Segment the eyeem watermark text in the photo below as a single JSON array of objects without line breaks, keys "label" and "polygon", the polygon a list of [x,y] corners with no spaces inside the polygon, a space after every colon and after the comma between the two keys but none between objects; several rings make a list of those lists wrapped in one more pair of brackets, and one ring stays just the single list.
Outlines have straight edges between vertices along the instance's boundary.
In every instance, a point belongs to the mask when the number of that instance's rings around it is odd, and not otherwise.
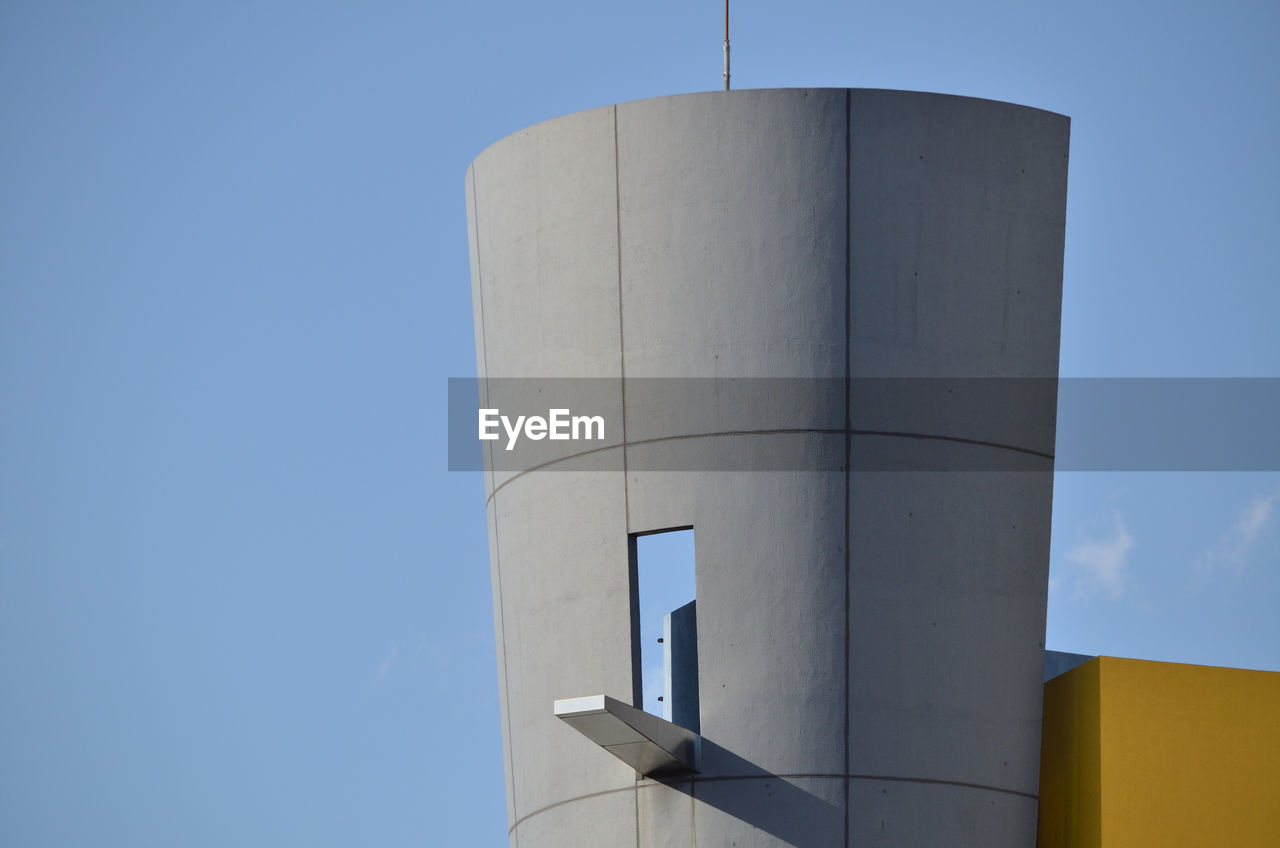
[{"label": "eyeem watermark text", "polygon": [[507,439],[506,450],[511,451],[522,434],[529,439],[537,441],[546,438],[553,440],[604,440],[604,418],[600,416],[574,416],[568,408],[555,408],[548,410],[548,417],[519,415],[513,421],[495,408],[480,408],[478,412],[478,434],[480,440],[496,440],[500,438],[499,427],[506,432]]}]

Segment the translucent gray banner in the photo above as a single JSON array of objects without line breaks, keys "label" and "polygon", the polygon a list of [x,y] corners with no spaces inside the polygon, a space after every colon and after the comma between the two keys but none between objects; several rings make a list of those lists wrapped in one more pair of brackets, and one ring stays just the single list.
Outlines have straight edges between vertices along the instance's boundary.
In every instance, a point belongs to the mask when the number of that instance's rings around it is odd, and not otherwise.
[{"label": "translucent gray banner", "polygon": [[608,379],[449,379],[449,470],[518,473],[534,470],[649,471],[1158,471],[1280,471],[1280,378],[866,378],[846,379],[764,378]]}]

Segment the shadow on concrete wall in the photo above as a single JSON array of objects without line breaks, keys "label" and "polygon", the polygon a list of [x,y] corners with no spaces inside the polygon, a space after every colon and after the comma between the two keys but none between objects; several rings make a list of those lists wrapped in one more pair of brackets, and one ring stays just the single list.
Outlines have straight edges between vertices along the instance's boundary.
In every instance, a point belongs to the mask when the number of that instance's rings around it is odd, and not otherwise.
[{"label": "shadow on concrete wall", "polygon": [[682,775],[655,779],[661,783],[798,848],[824,848],[843,843],[844,809],[802,789],[794,783],[748,761],[704,737],[702,741],[701,772],[694,776]]}]

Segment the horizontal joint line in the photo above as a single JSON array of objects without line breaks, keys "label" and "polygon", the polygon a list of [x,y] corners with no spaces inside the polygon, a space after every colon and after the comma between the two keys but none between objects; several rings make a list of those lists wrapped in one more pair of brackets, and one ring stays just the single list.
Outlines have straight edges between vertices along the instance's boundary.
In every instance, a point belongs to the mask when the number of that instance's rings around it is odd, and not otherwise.
[{"label": "horizontal joint line", "polygon": [[490,503],[500,490],[525,475],[554,465],[601,452],[673,441],[736,436],[805,434],[824,435],[845,435],[899,438],[957,443],[1009,451],[1042,458],[1052,461],[1055,455],[1023,447],[961,437],[907,432],[835,428],[782,428],[778,429],[727,431],[658,437],[617,443],[586,450],[549,460],[516,473],[498,486],[486,498],[486,504]]},{"label": "horizontal joint line", "polygon": [[[689,784],[745,781],[806,779],[853,780],[897,782],[951,786],[995,792],[1038,801],[1038,794],[999,787],[962,781],[928,778],[864,774],[812,773],[794,773],[796,774],[732,775],[705,777],[695,775],[663,781],[651,779],[642,780],[637,786],[642,789],[658,785],[685,783]],[[509,836],[519,826],[530,819],[555,808],[576,802],[634,790],[634,785],[579,796],[553,803],[518,818],[508,829]]]}]

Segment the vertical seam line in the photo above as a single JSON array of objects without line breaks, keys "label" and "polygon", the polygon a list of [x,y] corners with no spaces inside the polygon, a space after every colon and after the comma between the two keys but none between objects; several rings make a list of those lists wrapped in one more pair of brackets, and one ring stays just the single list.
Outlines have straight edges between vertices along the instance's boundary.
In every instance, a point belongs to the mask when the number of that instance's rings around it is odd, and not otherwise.
[{"label": "vertical seam line", "polygon": [[697,806],[696,797],[696,789],[697,781],[691,778],[689,785],[690,811],[690,835],[692,848],[697,848],[697,836],[696,813]]},{"label": "vertical seam line", "polygon": [[620,378],[620,386],[622,413],[623,468],[624,498],[626,529],[630,534],[628,467],[626,396],[625,337],[623,310],[623,294],[621,244],[620,179],[617,105],[613,109],[614,148],[615,158],[615,204],[618,310]]},{"label": "vertical seam line", "polygon": [[844,706],[844,822],[843,845],[848,848],[850,825],[850,782],[847,776],[850,772],[850,720],[851,698],[850,644],[851,556],[850,552],[851,534],[850,528],[851,458],[852,427],[851,422],[851,343],[852,321],[851,286],[851,91],[846,88],[845,109],[845,166],[845,336],[844,355],[845,411],[844,530],[844,669],[846,680]]},{"label": "vertical seam line", "polygon": [[[494,570],[498,604],[496,613],[502,653],[502,679],[504,699],[507,705],[505,720],[507,733],[507,759],[510,764],[511,776],[511,798],[513,815],[519,819],[516,789],[516,770],[514,754],[514,738],[512,734],[510,717],[511,709],[507,650],[505,634],[505,619],[502,584],[501,553],[497,492],[496,488],[493,497]],[[481,350],[484,357],[484,390],[486,407],[489,403],[488,380],[489,364],[487,350],[487,333],[484,316],[484,285],[482,269],[480,231],[478,221],[478,196],[475,183],[476,162],[471,165],[471,186],[473,225],[476,238],[476,266],[481,329]],[[490,481],[492,481],[492,443],[487,447],[489,455]],[[511,833],[515,846],[519,846],[518,826]]]},{"label": "vertical seam line", "polygon": [[[624,505],[624,534],[628,541],[627,549],[628,593],[637,591],[637,586],[632,585],[631,575],[634,568],[630,530],[629,498],[626,423],[627,415],[626,404],[625,337],[624,332],[621,239],[619,146],[618,141],[618,108],[616,104],[612,108],[615,176],[615,245],[618,304],[619,358],[622,443],[622,462]],[[640,848],[640,815],[639,776],[637,772],[633,785],[634,836],[636,848]],[[635,662],[636,650],[634,643],[629,652],[631,660]],[[629,614],[632,606],[629,599],[628,606]],[[634,682],[635,674],[634,668],[631,674]],[[634,636],[634,625],[630,629]]]}]

